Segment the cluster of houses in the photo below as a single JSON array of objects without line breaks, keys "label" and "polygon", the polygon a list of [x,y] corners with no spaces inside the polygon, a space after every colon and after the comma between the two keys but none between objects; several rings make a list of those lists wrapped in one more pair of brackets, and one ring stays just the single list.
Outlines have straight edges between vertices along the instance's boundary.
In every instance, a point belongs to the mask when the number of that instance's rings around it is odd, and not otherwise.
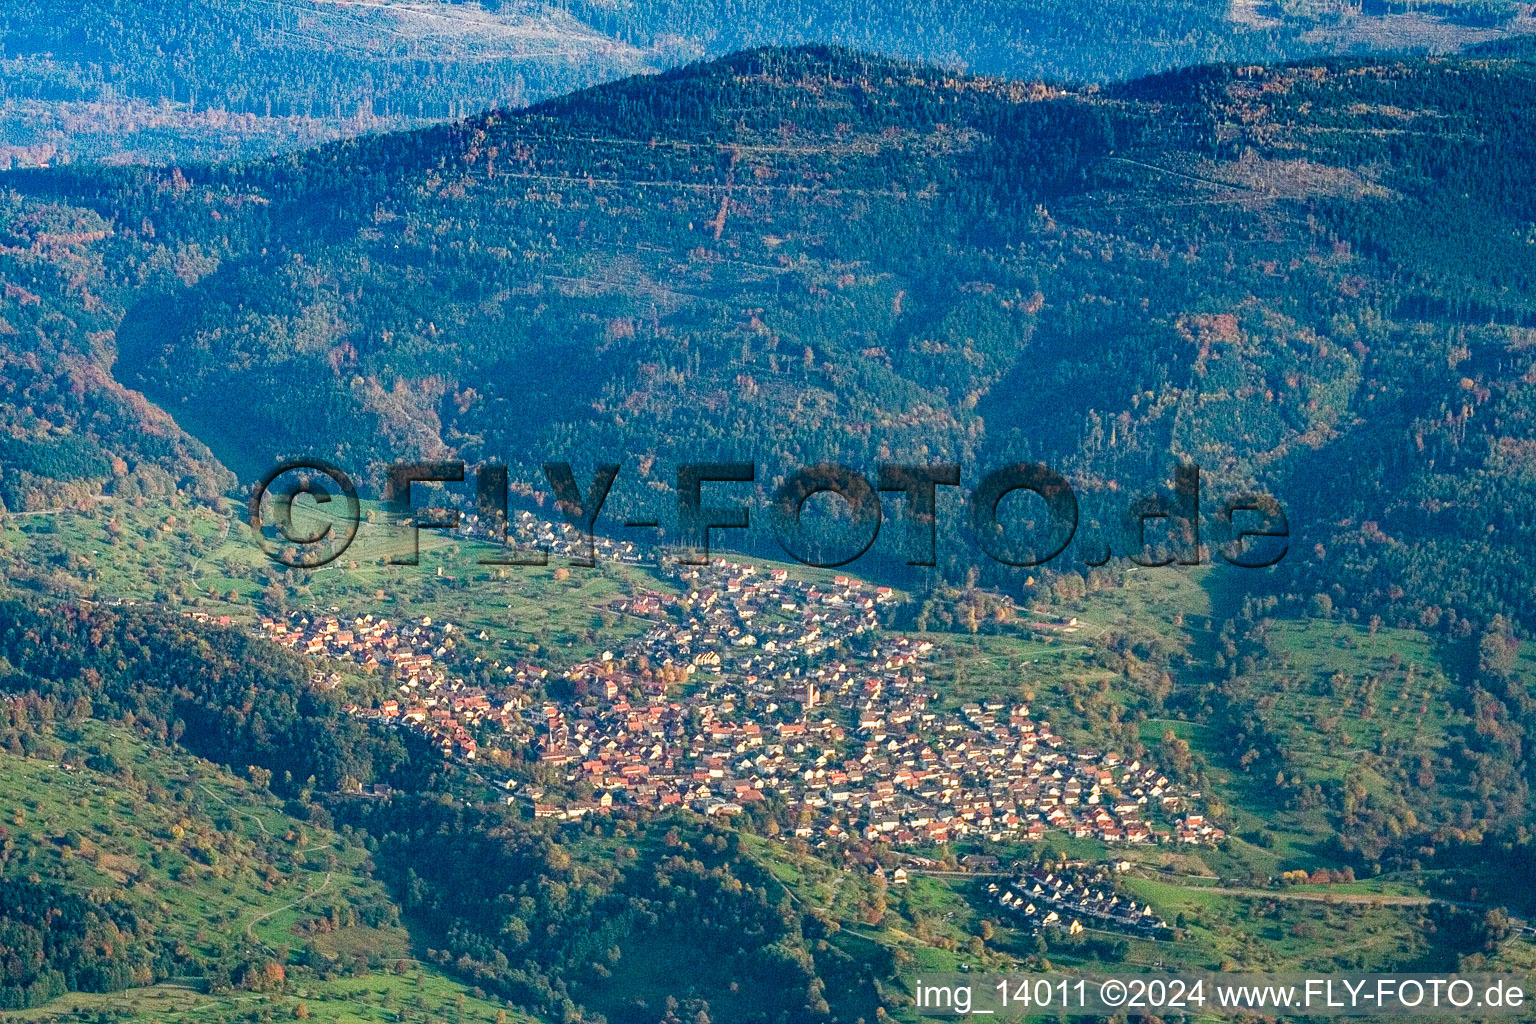
[{"label": "cluster of houses", "polygon": [[704,814],[731,815],[770,800],[795,836],[820,844],[851,839],[906,844],[973,838],[1039,840],[1053,829],[1117,843],[1217,842],[1223,834],[1190,811],[1199,794],[1182,790],[1153,766],[1095,750],[1075,750],[1023,704],[996,699],[946,708],[926,676],[931,643],[876,629],[878,606],[895,598],[890,591],[839,575],[822,583],[792,580],[782,568],[759,573],[754,566],[719,559],[707,567],[677,567],[678,595],[645,594],[623,599],[626,612],[656,616],[659,623],[618,656],[608,655],[568,670],[573,699],[546,705],[536,726],[538,757],[592,791],[591,799],[538,802],[535,815],[571,819],[624,803],[653,808],[684,804]]},{"label": "cluster of houses", "polygon": [[819,843],[851,839],[908,844],[963,839],[1042,840],[1050,830],[1122,843],[1184,842],[1213,843],[1223,835],[1187,809],[1196,794],[1183,792],[1154,767],[1093,750],[1074,750],[1023,705],[993,701],[947,712],[936,705],[919,665],[927,642],[885,635],[818,667],[774,677],[723,672],[719,678],[699,680],[697,670],[685,673],[697,685],[681,700],[654,693],[637,698],[624,665],[590,666],[584,695],[571,706],[547,705],[539,742],[540,760],[568,768],[568,779],[586,782],[597,796],[576,806],[540,805],[537,814],[572,818],[619,802],[651,807],[685,804],[704,814],[734,814],[767,799],[784,806],[794,835]]},{"label": "cluster of houses", "polygon": [[[280,646],[314,657],[343,662],[364,671],[388,671],[400,694],[368,709],[345,705],[349,713],[418,730],[441,748],[445,756],[475,760],[479,744],[474,734],[484,724],[511,726],[519,703],[514,697],[494,696],[479,688],[468,688],[448,671],[456,656],[456,627],[451,623],[434,623],[430,617],[402,624],[368,614],[345,621],[334,615],[312,615],[296,612],[285,618],[264,617],[259,624],[264,635]],[[314,681],[329,686],[339,679],[337,672],[316,672]]]},{"label": "cluster of houses", "polygon": [[1162,938],[1172,934],[1168,924],[1150,906],[1116,891],[1112,877],[1101,871],[1090,874],[1057,873],[1041,867],[1023,872],[1004,885],[990,884],[987,889],[1011,919],[1022,927],[1036,932],[1048,928],[1059,928],[1076,935],[1086,928],[1119,932],[1145,938]]},{"label": "cluster of houses", "polygon": [[452,623],[434,624],[430,616],[414,622],[398,623],[369,614],[344,621],[336,616],[294,612],[285,618],[262,617],[259,624],[264,635],[278,645],[314,657],[323,657],[351,663],[365,670],[389,669],[402,691],[437,688],[448,677],[444,665],[456,646],[455,627]]},{"label": "cluster of houses", "polygon": [[[586,537],[571,524],[539,520],[531,511],[521,510],[511,514],[506,522],[501,525],[478,512],[465,512],[461,515],[458,531],[465,535],[509,544],[527,552],[543,552],[554,558],[587,558],[588,553]],[[629,541],[618,540],[594,534],[591,539],[591,555],[596,559],[636,565],[656,563],[657,557],[654,549]]]},{"label": "cluster of houses", "polygon": [[[265,633],[284,647],[392,672],[399,696],[354,713],[424,733],[449,756],[486,764],[485,743],[513,748],[558,774],[565,784],[526,788],[535,816],[574,819],[622,805],[649,808],[687,806],[705,815],[738,815],[754,805],[770,806],[787,833],[820,846],[853,840],[910,845],[961,839],[1040,840],[1051,830],[1118,843],[1216,843],[1223,833],[1194,812],[1200,794],[1182,789],[1153,766],[1109,752],[1073,748],[1019,700],[992,699],[953,706],[936,692],[926,674],[932,643],[879,629],[880,606],[898,599],[892,590],[840,575],[815,581],[791,579],[788,572],[718,558],[706,566],[670,565],[674,592],[650,591],[615,599],[614,610],[653,620],[653,626],[625,647],[558,672],[528,664],[497,666],[503,684],[487,690],[450,675],[457,652],[453,625],[299,615],[262,622]],[[558,549],[570,534],[549,524],[520,524],[522,532]]]}]

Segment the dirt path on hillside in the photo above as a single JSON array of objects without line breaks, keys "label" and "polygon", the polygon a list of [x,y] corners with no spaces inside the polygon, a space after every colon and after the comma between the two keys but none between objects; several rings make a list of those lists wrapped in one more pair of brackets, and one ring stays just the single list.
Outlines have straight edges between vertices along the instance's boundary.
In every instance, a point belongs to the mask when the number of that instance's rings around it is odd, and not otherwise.
[{"label": "dirt path on hillside", "polygon": [[256,925],[282,912],[297,906],[328,889],[333,881],[333,872],[328,872],[325,879],[322,883],[291,902],[254,917],[247,923],[245,931],[248,938],[263,945],[267,945],[256,937],[253,930]]}]

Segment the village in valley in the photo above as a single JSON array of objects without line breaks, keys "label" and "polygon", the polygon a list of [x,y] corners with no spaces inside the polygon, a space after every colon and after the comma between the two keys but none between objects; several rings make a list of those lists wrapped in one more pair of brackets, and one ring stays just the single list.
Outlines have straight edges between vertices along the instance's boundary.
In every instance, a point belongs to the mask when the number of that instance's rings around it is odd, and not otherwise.
[{"label": "village in valley", "polygon": [[[1201,814],[1201,793],[1181,788],[1155,765],[1111,751],[1072,747],[1021,699],[990,699],[948,708],[927,675],[935,653],[933,641],[881,629],[880,608],[901,598],[890,589],[839,575],[819,583],[793,579],[787,570],[716,558],[704,565],[656,565],[676,586],[614,599],[611,612],[646,620],[650,627],[622,648],[558,671],[523,661],[494,664],[501,685],[471,685],[458,670],[474,646],[452,623],[297,613],[261,621],[262,632],[280,645],[321,660],[315,678],[323,686],[340,679],[336,669],[386,672],[396,691],[372,707],[348,705],[353,714],[424,735],[451,758],[474,763],[538,817],[571,820],[624,805],[651,810],[683,805],[703,815],[734,816],[770,797],[789,810],[784,831],[817,847],[853,841],[912,847],[959,840],[1040,841],[1050,832],[1120,844],[1215,844],[1225,833]],[[556,554],[574,550],[571,529],[525,520],[521,528]],[[597,557],[639,561],[634,547],[596,538]]]}]

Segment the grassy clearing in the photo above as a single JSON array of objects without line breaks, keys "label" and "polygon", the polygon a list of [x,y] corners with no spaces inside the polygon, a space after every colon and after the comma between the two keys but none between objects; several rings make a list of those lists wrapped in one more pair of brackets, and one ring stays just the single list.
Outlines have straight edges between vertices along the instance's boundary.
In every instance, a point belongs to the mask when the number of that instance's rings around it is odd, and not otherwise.
[{"label": "grassy clearing", "polygon": [[[284,816],[269,797],[206,762],[146,745],[120,731],[86,722],[60,728],[51,742],[40,743],[32,757],[0,752],[0,776],[6,780],[4,813],[15,837],[16,849],[4,869],[10,877],[40,876],[85,891],[122,890],[167,921],[188,943],[208,957],[227,954],[250,936],[273,946],[296,943],[286,926],[298,920],[311,892],[322,892],[332,901],[384,895],[360,873],[363,851],[343,845],[334,834]],[[263,915],[292,903],[283,914]]]},{"label": "grassy clearing", "polygon": [[1403,964],[1439,955],[1424,924],[1425,908],[1306,901],[1218,893],[1194,884],[1128,877],[1122,884],[1139,899],[1148,900],[1181,929],[1183,938],[1177,942],[1157,944],[1161,960],[1194,968],[1233,970],[1389,970]]},{"label": "grassy clearing", "polygon": [[[672,591],[670,582],[643,568],[602,561],[596,568],[568,567],[556,557],[546,566],[497,566],[480,563],[501,553],[485,542],[459,539],[442,531],[420,530],[418,566],[391,564],[411,551],[408,530],[392,525],[379,505],[365,502],[356,540],[341,559],[315,570],[289,570],[271,561],[253,538],[240,508],[112,502],[87,511],[0,521],[0,555],[14,564],[8,578],[99,601],[153,602],[250,622],[261,608],[325,609],[343,615],[374,614],[397,618],[427,616],[456,623],[473,639],[484,633],[484,648],[563,663],[594,656],[648,629],[646,620],[615,613],[610,603],[621,594],[650,590]],[[339,522],[330,510],[301,502],[295,505],[296,530],[313,534],[319,524]]]},{"label": "grassy clearing", "polygon": [[[1329,844],[1337,826],[1327,807],[1293,798],[1298,789],[1352,784],[1405,817],[1411,810],[1421,819],[1450,817],[1472,795],[1447,767],[1450,751],[1469,722],[1456,706],[1455,684],[1443,662],[1443,653],[1421,632],[1317,620],[1275,620],[1268,633],[1269,660],[1244,672],[1249,704],[1288,759],[1283,781],[1270,768],[1262,774],[1231,769],[1221,774],[1232,831],[1237,837],[1262,837],[1263,845],[1236,839],[1222,870],[1231,873],[1270,873],[1327,866],[1338,857]],[[1235,752],[1225,749],[1223,736],[1196,729],[1186,738],[1215,765],[1231,765]]]}]

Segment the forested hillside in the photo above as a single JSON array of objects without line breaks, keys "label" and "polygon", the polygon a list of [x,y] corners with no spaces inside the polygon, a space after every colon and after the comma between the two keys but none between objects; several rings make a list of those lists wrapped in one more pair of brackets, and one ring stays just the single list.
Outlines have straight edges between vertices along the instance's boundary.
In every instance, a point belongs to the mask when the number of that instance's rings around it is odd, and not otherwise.
[{"label": "forested hillside", "polygon": [[[7,427],[0,439],[0,515],[10,509],[40,509],[87,501],[105,486],[131,494],[169,494],[181,488],[212,498],[234,481],[200,442],[187,435],[169,416],[113,379],[114,336],[124,312],[104,260],[110,258],[116,226],[91,211],[52,204],[33,204],[8,191],[0,197],[0,276],[4,282],[4,308],[0,312],[0,419]],[[198,264],[213,265],[195,245],[162,251],[134,272],[132,279],[145,284],[160,276],[195,275]]]},{"label": "forested hillside", "polygon": [[[322,1004],[373,974],[373,983],[459,1003],[464,1019],[491,1023],[498,1010],[479,999],[469,1006],[466,987],[416,965],[414,987],[403,969],[411,956],[398,905],[368,873],[368,856],[361,842],[339,834],[296,802],[283,806],[263,788],[259,769],[241,768],[254,782],[178,749],[86,700],[65,704],[30,693],[8,693],[0,699],[0,779],[4,784],[0,852],[0,1012],[24,1010],[32,1021],[68,1016],[66,992],[101,1010],[134,1007],[133,1016],[190,1015],[201,1021],[231,1020],[239,1009],[303,1017],[313,1005],[315,1020],[337,1020]],[[405,1010],[401,1019],[428,1019],[423,1011]]]},{"label": "forested hillside", "polygon": [[[142,390],[248,479],[285,454],[322,454],[376,485],[387,461],[444,456],[513,463],[514,484],[536,492],[543,458],[626,461],[607,509],[672,520],[670,487],[676,463],[714,458],[758,460],[760,501],[791,467],[833,457],[867,469],[882,459],[959,460],[970,488],[988,467],[1039,459],[1067,473],[1085,506],[1073,561],[1127,553],[1118,521],[1127,497],[1165,483],[1180,458],[1202,466],[1209,508],[1233,491],[1266,488],[1290,510],[1292,554],[1272,584],[1280,594],[1466,635],[1500,609],[1529,623],[1531,594],[1513,573],[1528,525],[1511,514],[1530,490],[1528,398],[1536,213],[1522,184],[1533,171],[1530,65],[1515,57],[1206,68],[1077,92],[978,78],[814,48],[753,53],[421,132],[340,143],[306,155],[218,171],[12,174],[13,238],[4,315],[13,325],[8,351],[21,362],[68,309],[97,319],[98,377],[69,391],[21,395],[11,436],[67,461],[60,475],[101,482],[103,464],[71,440],[73,417],[103,438],[102,459],[142,450],[146,438],[78,410],[113,394],[114,380]],[[982,560],[952,516],[941,555],[953,575]],[[41,240],[28,225],[47,218],[98,228]],[[9,484],[7,502],[48,501],[46,488]]]}]

